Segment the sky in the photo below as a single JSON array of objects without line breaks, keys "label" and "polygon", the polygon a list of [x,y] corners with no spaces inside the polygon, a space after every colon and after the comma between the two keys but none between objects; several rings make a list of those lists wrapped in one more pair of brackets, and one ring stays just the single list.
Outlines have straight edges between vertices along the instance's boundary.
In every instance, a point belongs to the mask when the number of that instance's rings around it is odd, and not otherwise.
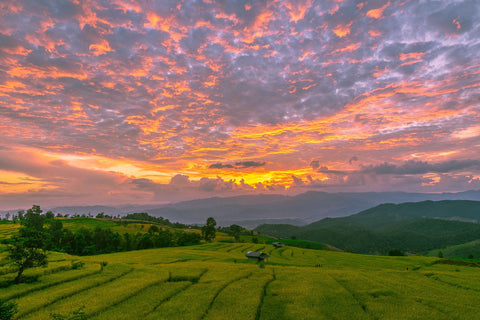
[{"label": "sky", "polygon": [[174,0],[8,0],[0,3],[0,209],[27,208],[34,204],[46,206],[67,205],[164,203],[205,197],[263,193],[294,194],[312,190],[331,192],[385,191],[452,192],[480,189],[480,1],[466,1],[346,1]]}]

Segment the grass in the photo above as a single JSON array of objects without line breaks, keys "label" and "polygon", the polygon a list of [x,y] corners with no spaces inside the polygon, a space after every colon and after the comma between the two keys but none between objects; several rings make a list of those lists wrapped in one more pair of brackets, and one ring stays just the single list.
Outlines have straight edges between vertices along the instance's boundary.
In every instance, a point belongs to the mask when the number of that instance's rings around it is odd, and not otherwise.
[{"label": "grass", "polygon": [[[0,299],[17,302],[19,312],[15,319],[51,319],[51,313],[66,315],[82,307],[88,319],[183,319],[249,319],[253,320],[288,319],[477,319],[480,312],[480,269],[463,264],[440,264],[437,257],[393,257],[355,254],[288,246],[276,249],[270,244],[214,242],[195,246],[155,249],[80,257],[59,253],[49,253],[49,267],[28,269],[26,274],[39,276],[37,282],[14,285],[0,289]],[[0,281],[11,279],[16,273],[5,261],[5,252],[0,251]],[[264,251],[270,256],[264,265],[245,258],[245,251]],[[85,263],[81,268],[72,269],[72,264],[79,261]]]},{"label": "grass", "polygon": [[[48,318],[49,313],[45,315],[45,312],[61,310],[72,311],[62,302],[72,296],[80,294],[84,291],[100,286],[111,281],[117,280],[121,277],[131,272],[132,268],[126,265],[114,264],[104,268],[101,273],[93,275],[76,280],[62,283],[58,285],[47,288],[43,290],[38,290],[15,300],[19,308],[18,318],[26,317],[32,319]],[[57,307],[62,304],[62,308]],[[76,303],[72,303],[74,306]]]},{"label": "grass", "polygon": [[149,314],[152,313],[159,304],[183,290],[192,284],[186,281],[181,282],[164,282],[153,285],[134,295],[128,299],[112,307],[106,309],[97,316],[90,318],[96,320],[108,320],[115,319],[119,320],[142,319]]},{"label": "grass", "polygon": [[210,268],[199,280],[196,284],[193,284],[177,294],[164,303],[158,306],[155,311],[151,313],[147,319],[202,319],[209,309],[211,305],[220,292],[230,284],[234,282],[249,276],[252,273],[244,268],[229,269],[224,263],[214,264],[206,264]]},{"label": "grass", "polygon": [[264,303],[262,307],[260,320],[275,319],[356,319],[369,319],[369,317],[363,309],[361,304],[350,292],[340,285],[330,276],[324,272],[319,272],[314,269],[289,267],[291,268],[276,268],[275,277],[267,289]]},{"label": "grass", "polygon": [[265,285],[273,278],[272,274],[266,272],[258,271],[251,274],[249,277],[240,279],[231,283],[221,290],[209,308],[204,318],[209,320],[218,319],[233,319],[237,318],[246,319],[255,319],[259,306],[261,302]]},{"label": "grass", "polygon": [[16,232],[17,232],[20,226],[20,223],[16,222],[18,223],[1,223],[0,226],[0,241],[3,240],[8,239]]},{"label": "grass", "polygon": [[138,268],[130,272],[126,272],[114,278],[103,282],[97,285],[76,293],[66,298],[62,299],[53,305],[46,306],[29,316],[35,319],[49,319],[50,313],[60,313],[64,312],[69,313],[78,309],[78,306],[86,306],[82,311],[90,317],[96,315],[109,308],[125,301],[134,295],[137,294],[147,287],[165,281],[168,277],[168,271],[156,272],[152,269],[142,268]]},{"label": "grass", "polygon": [[8,300],[20,297],[29,294],[31,294],[38,290],[44,290],[49,287],[57,286],[72,281],[84,278],[84,277],[98,273],[102,270],[100,264],[90,263],[86,263],[82,269],[63,271],[41,276],[37,282],[27,284],[25,283],[15,285],[1,291],[0,292],[0,299]]}]

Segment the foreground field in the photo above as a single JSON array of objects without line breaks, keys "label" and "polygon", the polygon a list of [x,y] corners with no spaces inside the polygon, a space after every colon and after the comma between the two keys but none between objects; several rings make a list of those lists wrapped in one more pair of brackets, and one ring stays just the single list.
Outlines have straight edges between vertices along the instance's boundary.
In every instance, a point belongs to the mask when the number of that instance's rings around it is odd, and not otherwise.
[{"label": "foreground field", "polygon": [[[77,310],[84,312],[89,319],[333,319],[477,319],[480,312],[480,268],[435,263],[439,258],[413,257],[382,257],[287,247],[276,249],[269,245],[252,244],[212,243],[188,247],[145,250],[85,257],[77,257],[51,252],[49,267],[28,270],[28,275],[41,274],[37,282],[0,289],[0,299],[15,301],[18,307],[17,319],[51,319],[52,314],[70,315]],[[266,264],[258,264],[245,258],[244,253],[249,250],[265,251],[271,256]],[[7,265],[0,265],[0,281],[10,280],[15,275]],[[5,254],[0,252],[0,262]]]}]

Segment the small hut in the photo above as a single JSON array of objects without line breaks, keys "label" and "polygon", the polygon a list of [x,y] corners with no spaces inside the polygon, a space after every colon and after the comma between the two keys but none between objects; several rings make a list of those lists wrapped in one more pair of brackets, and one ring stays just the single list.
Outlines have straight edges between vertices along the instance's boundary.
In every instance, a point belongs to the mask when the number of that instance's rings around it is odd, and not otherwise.
[{"label": "small hut", "polygon": [[272,244],[275,248],[279,248],[285,246],[285,244],[280,242],[273,242]]},{"label": "small hut", "polygon": [[265,253],[261,252],[248,251],[245,255],[248,259],[250,259],[258,261],[258,262],[266,260],[266,259],[270,256]]}]

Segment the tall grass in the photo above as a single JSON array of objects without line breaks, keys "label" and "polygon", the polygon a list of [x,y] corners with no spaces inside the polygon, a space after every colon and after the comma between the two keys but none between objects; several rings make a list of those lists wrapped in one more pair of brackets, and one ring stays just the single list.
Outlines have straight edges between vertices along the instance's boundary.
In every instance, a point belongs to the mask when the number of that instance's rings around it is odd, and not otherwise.
[{"label": "tall grass", "polygon": [[252,272],[244,268],[231,268],[227,265],[223,264],[218,265],[213,263],[208,263],[208,270],[200,279],[198,283],[194,284],[162,304],[149,315],[146,319],[169,319],[173,320],[178,319],[201,319],[206,313],[212,302],[224,288],[233,282],[249,276]]},{"label": "tall grass", "polygon": [[187,281],[180,282],[162,282],[146,288],[121,303],[118,304],[105,310],[96,316],[90,318],[96,320],[110,320],[114,319],[119,320],[123,320],[144,319],[146,316],[154,311],[156,307],[169,298],[188,287],[191,283]]},{"label": "tall grass", "polygon": [[[119,264],[110,264],[105,267],[101,273],[89,276],[76,280],[64,283],[38,291],[32,293],[16,299],[19,311],[18,318],[21,318],[27,315],[32,319],[49,318],[49,312],[57,312],[57,309],[63,310],[64,308],[56,306],[64,304],[61,302],[71,296],[80,294],[84,291],[118,279],[132,271],[130,266]],[[78,308],[66,308],[68,312],[78,309]],[[49,306],[55,303],[51,309]],[[34,314],[30,313],[41,310]]]},{"label": "tall grass", "polygon": [[262,299],[263,291],[265,286],[272,278],[272,274],[261,270],[257,270],[248,277],[231,283],[222,290],[213,302],[210,308],[208,309],[204,319],[210,320],[223,319],[250,319],[255,320],[256,314]]},{"label": "tall grass", "polygon": [[133,271],[103,282],[68,297],[59,301],[53,305],[47,305],[30,316],[35,319],[49,319],[50,313],[69,313],[78,309],[78,306],[86,306],[82,311],[90,317],[99,313],[126,300],[148,286],[164,281],[168,278],[168,272],[154,272],[150,269],[145,269],[134,269]]},{"label": "tall grass", "polygon": [[260,319],[264,320],[277,319],[313,319],[317,320],[328,319],[370,319],[369,315],[365,313],[361,305],[351,294],[325,273],[317,269],[309,268],[280,268],[276,267],[275,270],[276,279],[270,283],[267,289],[260,315]]},{"label": "tall grass", "polygon": [[90,263],[86,263],[82,268],[74,270],[68,270],[47,274],[39,277],[38,282],[17,284],[0,290],[0,300],[8,300],[20,297],[27,294],[50,287],[76,280],[100,272],[101,268],[100,264]]},{"label": "tall grass", "polygon": [[[17,301],[20,319],[50,319],[51,312],[66,315],[82,306],[89,319],[183,319],[250,319],[255,320],[290,319],[477,319],[480,312],[480,269],[466,266],[435,264],[438,258],[418,257],[384,257],[314,250],[292,247],[276,249],[267,244],[207,243],[198,246],[144,250],[85,257],[74,257],[59,253],[49,255],[51,263],[48,269],[30,269],[28,273],[41,275],[36,283],[14,285],[0,290],[0,299]],[[258,250],[271,254],[267,263],[259,265],[243,256],[247,250]],[[67,269],[74,260],[86,263],[81,269]],[[13,276],[7,273],[0,277]],[[102,270],[100,264],[106,265]]]}]

